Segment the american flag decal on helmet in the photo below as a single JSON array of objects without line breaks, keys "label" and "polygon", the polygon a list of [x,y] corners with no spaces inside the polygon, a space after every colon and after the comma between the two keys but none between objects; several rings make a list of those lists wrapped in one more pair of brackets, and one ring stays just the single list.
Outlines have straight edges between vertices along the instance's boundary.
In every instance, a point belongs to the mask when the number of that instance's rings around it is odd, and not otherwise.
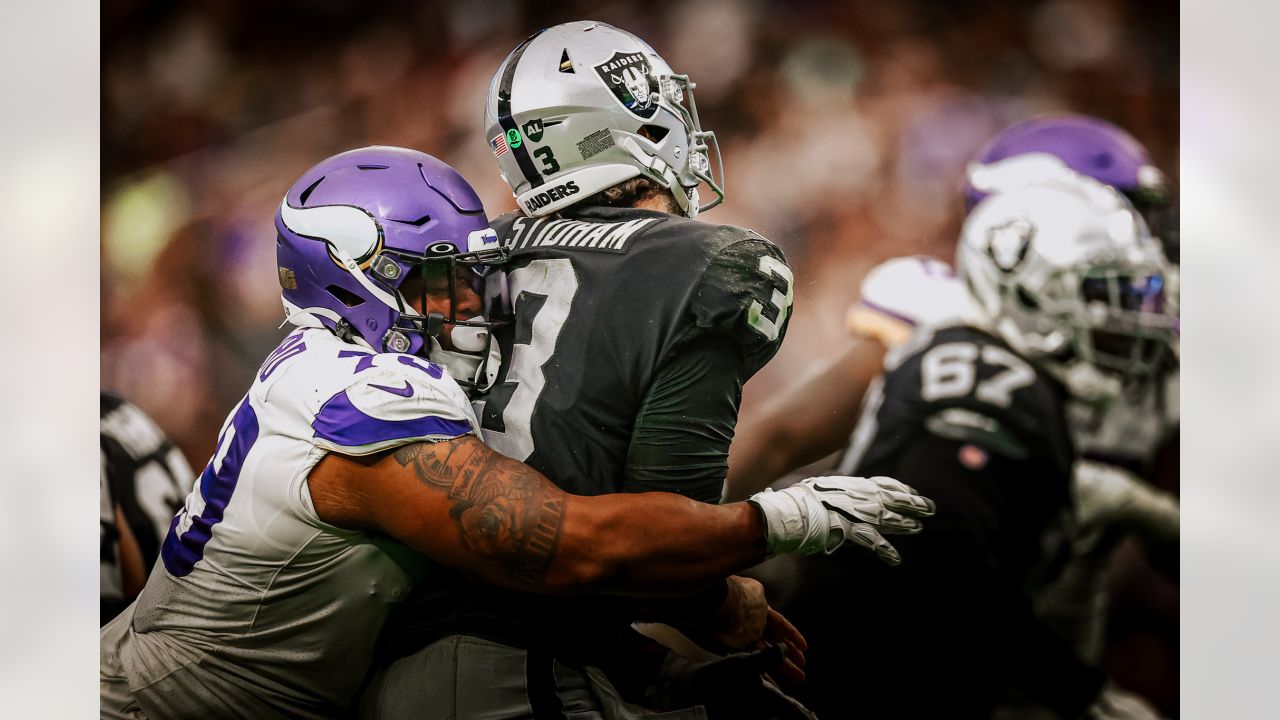
[{"label": "american flag decal on helmet", "polygon": [[496,157],[500,157],[509,152],[509,147],[503,134],[501,134],[488,141],[495,156]]}]

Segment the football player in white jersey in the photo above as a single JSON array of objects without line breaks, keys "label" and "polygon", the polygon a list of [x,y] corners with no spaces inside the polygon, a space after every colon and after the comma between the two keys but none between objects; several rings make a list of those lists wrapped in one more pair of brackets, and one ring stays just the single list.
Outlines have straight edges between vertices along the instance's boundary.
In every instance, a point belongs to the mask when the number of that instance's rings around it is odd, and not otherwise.
[{"label": "football player in white jersey", "polygon": [[215,453],[169,528],[156,568],[138,599],[101,631],[101,715],[112,718],[331,718],[347,713],[366,671],[377,635],[388,611],[422,575],[429,559],[501,586],[544,592],[583,591],[655,594],[690,592],[774,554],[830,552],[848,539],[892,560],[894,551],[879,532],[916,532],[932,504],[892,479],[831,478],[728,506],[707,505],[666,493],[588,497],[569,496],[536,472],[487,448],[477,438],[478,424],[461,385],[487,382],[484,303],[501,301],[502,277],[487,265],[503,256],[476,195],[456,171],[430,156],[402,148],[372,147],[340,154],[313,167],[289,190],[276,215],[278,275],[292,331],[268,357],[222,428]]}]

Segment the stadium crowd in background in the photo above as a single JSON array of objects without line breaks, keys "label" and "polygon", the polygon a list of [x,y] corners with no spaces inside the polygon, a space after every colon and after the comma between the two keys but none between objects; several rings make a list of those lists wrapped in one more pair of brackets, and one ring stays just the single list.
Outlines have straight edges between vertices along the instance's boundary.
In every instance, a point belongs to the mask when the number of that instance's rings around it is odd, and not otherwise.
[{"label": "stadium crowd in background", "polygon": [[481,133],[479,111],[489,78],[505,53],[531,30],[582,16],[633,29],[695,80],[703,124],[717,131],[725,158],[728,198],[714,220],[757,228],[784,248],[801,282],[788,343],[747,390],[747,413],[753,391],[785,383],[844,341],[843,314],[865,272],[887,257],[908,254],[952,255],[961,210],[957,195],[963,166],[989,137],[1011,122],[1041,113],[1069,110],[1102,116],[1134,133],[1151,151],[1158,166],[1177,173],[1177,13],[1150,13],[1148,2],[1050,0],[1046,2],[786,3],[750,2],[656,3],[659,13],[585,3],[392,3],[376,11],[359,2],[324,2],[291,20],[288,6],[128,4],[104,8],[102,381],[152,415],[191,459],[209,455],[211,434],[260,356],[278,341],[279,303],[270,282],[259,282],[271,272],[270,216],[282,187],[318,157],[375,142],[425,149],[454,165],[474,184],[491,217],[515,206]]},{"label": "stadium crowd in background", "polygon": [[[965,164],[992,135],[1015,120],[1068,110],[1105,117],[1140,138],[1177,188],[1178,71],[1177,12],[1142,0],[794,3],[750,1],[620,4],[505,2],[361,4],[334,0],[295,16],[297,8],[230,3],[180,7],[146,1],[103,8],[102,386],[124,396],[150,414],[195,465],[211,454],[217,428],[264,354],[280,340],[281,309],[273,276],[271,214],[287,184],[318,157],[375,142],[423,149],[454,165],[475,186],[491,218],[515,207],[481,132],[479,112],[490,77],[507,51],[535,29],[576,18],[597,18],[640,34],[695,82],[703,125],[716,131],[724,157],[728,200],[708,220],[757,228],[783,248],[799,280],[788,342],[745,390],[742,415],[749,418],[757,399],[783,389],[849,344],[843,317],[865,272],[887,257],[915,254],[952,258],[962,212],[957,192]],[[1176,711],[1177,590],[1152,581],[1132,552],[1124,557],[1118,612],[1134,612],[1109,644],[1108,669],[1166,709]]]}]

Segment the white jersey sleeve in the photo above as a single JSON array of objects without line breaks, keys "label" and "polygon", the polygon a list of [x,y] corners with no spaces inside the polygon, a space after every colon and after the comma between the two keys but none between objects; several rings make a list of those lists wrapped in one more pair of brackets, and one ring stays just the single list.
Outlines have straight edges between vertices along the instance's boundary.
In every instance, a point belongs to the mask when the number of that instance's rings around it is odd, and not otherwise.
[{"label": "white jersey sleeve", "polygon": [[447,440],[474,432],[475,420],[468,401],[460,387],[454,382],[442,382],[443,370],[440,366],[412,356],[384,353],[364,356],[359,359],[350,385],[328,398],[315,413],[311,424],[313,444],[329,451],[349,455],[367,455],[411,442]]},{"label": "white jersey sleeve", "polygon": [[860,299],[848,310],[847,324],[851,332],[879,341],[889,349],[905,342],[920,327],[969,321],[975,315],[965,287],[948,264],[935,258],[924,256],[908,256],[889,260],[873,268],[862,282]]}]

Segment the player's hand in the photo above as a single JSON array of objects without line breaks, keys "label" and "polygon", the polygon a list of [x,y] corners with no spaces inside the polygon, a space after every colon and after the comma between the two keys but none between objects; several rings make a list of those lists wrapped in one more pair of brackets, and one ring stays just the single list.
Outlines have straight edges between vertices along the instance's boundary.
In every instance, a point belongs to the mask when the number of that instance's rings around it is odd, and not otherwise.
[{"label": "player's hand", "polygon": [[802,683],[805,678],[804,668],[806,663],[804,652],[808,649],[807,642],[802,634],[779,612],[770,607],[763,634],[763,647],[772,646],[782,646],[785,650],[785,658],[783,663],[776,668],[776,675],[793,683]]},{"label": "player's hand", "polygon": [[888,564],[896,565],[901,561],[898,553],[882,534],[915,534],[923,528],[918,518],[931,516],[935,510],[934,503],[908,486],[891,478],[879,476],[870,478],[831,476],[811,478],[779,491],[767,490],[748,499],[759,508],[765,517],[767,549],[770,555],[832,553],[847,540],[872,550]]},{"label": "player's hand", "polygon": [[727,578],[728,592],[724,605],[706,622],[681,628],[689,638],[705,648],[719,653],[759,649],[768,645],[782,648],[783,657],[776,667],[770,667],[781,677],[796,683],[803,682],[807,642],[801,633],[783,616],[768,605],[763,586],[757,580],[738,576]]},{"label": "player's hand", "polygon": [[764,678],[783,667],[785,652],[781,646],[768,645],[749,653],[738,653],[700,665],[690,678],[687,698],[690,703],[704,706],[710,719],[771,718],[778,720],[816,720],[816,716]]},{"label": "player's hand", "polygon": [[1150,485],[1129,471],[1113,465],[1092,461],[1076,461],[1073,471],[1072,486],[1076,520],[1083,527],[1088,528],[1121,525],[1139,531],[1152,538],[1163,541],[1176,541],[1179,536],[1179,505],[1176,497]]},{"label": "player's hand", "polygon": [[762,584],[756,580],[739,576],[727,577],[728,591],[725,602],[721,607],[700,630],[701,638],[713,650],[735,650],[754,649],[761,644],[771,611],[766,598]]},{"label": "player's hand", "polygon": [[1162,720],[1163,716],[1144,698],[1109,681],[1104,687],[1094,704],[1086,711],[1085,716],[1088,720]]}]

